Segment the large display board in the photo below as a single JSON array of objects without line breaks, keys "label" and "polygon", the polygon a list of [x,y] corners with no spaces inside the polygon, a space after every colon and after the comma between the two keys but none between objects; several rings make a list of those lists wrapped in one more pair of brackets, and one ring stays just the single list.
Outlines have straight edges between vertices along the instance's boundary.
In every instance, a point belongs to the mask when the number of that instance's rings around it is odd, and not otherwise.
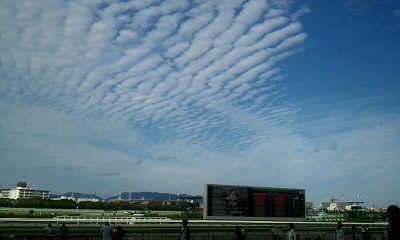
[{"label": "large display board", "polygon": [[226,219],[271,220],[288,220],[293,221],[305,219],[305,189],[290,189],[282,188],[260,187],[210,184],[205,185],[205,195],[203,213],[203,219]]}]

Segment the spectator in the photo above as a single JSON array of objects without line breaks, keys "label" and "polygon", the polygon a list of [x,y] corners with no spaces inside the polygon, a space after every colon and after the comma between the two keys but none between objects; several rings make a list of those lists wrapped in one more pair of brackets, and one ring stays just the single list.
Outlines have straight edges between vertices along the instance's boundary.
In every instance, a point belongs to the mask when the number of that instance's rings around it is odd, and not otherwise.
[{"label": "spectator", "polygon": [[388,226],[387,230],[388,240],[399,240],[400,238],[400,211],[399,207],[395,205],[392,205],[387,208],[388,220]]},{"label": "spectator", "polygon": [[278,238],[276,239],[281,240],[282,240],[282,231],[280,226],[278,226],[277,229],[277,236]]},{"label": "spectator", "polygon": [[272,230],[273,236],[273,240],[282,240],[282,234],[281,227],[279,226],[277,227],[276,225]]},{"label": "spectator", "polygon": [[236,239],[239,240],[244,240],[242,239],[241,230],[239,226],[238,226],[237,225],[235,229]]},{"label": "spectator", "polygon": [[101,229],[100,233],[102,237],[102,240],[112,240],[112,229],[109,223],[107,222],[106,221],[104,225]]},{"label": "spectator", "polygon": [[188,220],[184,219],[183,221],[182,219],[182,226],[180,235],[179,240],[190,240],[190,231],[188,225]]},{"label": "spectator", "polygon": [[55,232],[53,228],[52,227],[51,223],[49,223],[45,228],[45,233],[47,236],[46,240],[47,239],[52,239],[52,236],[55,236]]},{"label": "spectator", "polygon": [[342,223],[340,222],[337,223],[337,228],[335,233],[336,237],[336,240],[343,240],[345,239],[344,232],[342,228]]},{"label": "spectator", "polygon": [[47,236],[50,236],[55,234],[55,232],[53,228],[52,227],[51,223],[49,223],[45,229],[45,232]]},{"label": "spectator", "polygon": [[289,223],[289,230],[287,235],[287,239],[290,240],[298,240],[297,237],[294,227],[294,224],[293,223]]},{"label": "spectator", "polygon": [[117,226],[116,235],[116,240],[122,240],[124,238],[125,232],[121,226]]},{"label": "spectator", "polygon": [[65,235],[68,233],[68,228],[65,223],[62,223],[62,225],[59,230],[60,234]]},{"label": "spectator", "polygon": [[274,226],[271,230],[271,231],[273,235],[273,240],[278,240],[278,230],[276,226]]},{"label": "spectator", "polygon": [[242,227],[237,226],[236,228],[236,232],[237,240],[245,240],[245,229]]},{"label": "spectator", "polygon": [[361,232],[363,237],[363,240],[367,240],[369,236],[369,227],[368,229],[367,225],[363,225],[361,228]]},{"label": "spectator", "polygon": [[66,239],[66,236],[64,235],[67,235],[69,229],[68,228],[65,223],[62,223],[62,225],[59,229],[59,232],[61,236],[61,239],[64,240]]},{"label": "spectator", "polygon": [[352,240],[356,240],[357,238],[357,230],[356,225],[353,224],[351,230]]}]

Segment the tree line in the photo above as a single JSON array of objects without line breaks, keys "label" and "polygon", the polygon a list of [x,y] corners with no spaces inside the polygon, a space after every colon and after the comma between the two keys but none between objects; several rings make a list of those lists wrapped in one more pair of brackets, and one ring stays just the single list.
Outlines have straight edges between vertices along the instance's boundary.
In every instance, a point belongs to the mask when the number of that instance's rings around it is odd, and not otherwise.
[{"label": "tree line", "polygon": [[145,210],[168,211],[181,211],[182,207],[199,208],[198,204],[194,203],[192,204],[188,203],[174,202],[170,202],[168,205],[164,202],[151,202],[147,204],[143,204],[139,202],[116,201],[112,202],[92,202],[90,201],[76,202],[72,200],[65,199],[59,200],[54,200],[38,198],[30,198],[28,199],[0,199],[0,207],[19,208],[46,208],[53,209],[51,208],[66,209],[82,209],[105,210]]}]

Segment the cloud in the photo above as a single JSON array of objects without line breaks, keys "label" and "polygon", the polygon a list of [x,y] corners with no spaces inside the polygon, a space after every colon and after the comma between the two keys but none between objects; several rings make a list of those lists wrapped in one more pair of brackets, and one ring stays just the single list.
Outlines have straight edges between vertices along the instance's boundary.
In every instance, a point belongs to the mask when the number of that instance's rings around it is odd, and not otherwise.
[{"label": "cloud", "polygon": [[[282,62],[300,52],[308,36],[303,29],[300,16],[310,11],[306,6],[292,13],[292,1],[128,1],[105,3],[101,1],[80,2],[48,1],[33,4],[29,1],[0,1],[0,108],[1,164],[6,163],[7,169],[0,172],[0,182],[14,185],[15,176],[26,175],[37,184],[55,191],[95,191],[107,195],[115,194],[115,187],[124,182],[134,182],[136,188],[145,188],[163,191],[190,190],[191,193],[200,193],[203,183],[216,182],[273,186],[316,186],[307,178],[309,169],[318,172],[326,168],[339,169],[335,159],[340,156],[358,166],[351,156],[351,149],[356,148],[363,135],[378,134],[380,140],[388,144],[385,152],[381,152],[387,160],[385,183],[389,183],[390,170],[397,165],[391,160],[393,146],[382,139],[395,139],[394,135],[384,135],[388,130],[397,131],[397,123],[386,119],[383,128],[369,127],[362,130],[335,135],[321,123],[339,126],[336,122],[357,126],[356,122],[339,120],[328,114],[303,126],[300,122],[294,130],[293,124],[302,108],[287,99],[284,79],[289,76]],[[311,125],[315,126],[312,130],[321,135],[321,143],[314,142],[313,138],[300,134]],[[328,180],[338,180],[340,175],[326,174],[321,185],[328,186]],[[365,151],[376,142],[371,140],[360,146]],[[367,162],[379,156],[366,154]],[[347,155],[337,155],[337,149],[343,150]],[[298,168],[293,175],[290,166]],[[35,170],[19,172],[21,168]]]},{"label": "cloud", "polygon": [[308,6],[304,5],[303,7],[293,14],[291,16],[291,20],[293,21],[297,20],[302,16],[310,12],[310,10]]},{"label": "cloud", "polygon": [[165,55],[166,57],[170,58],[174,58],[176,57],[185,51],[190,45],[188,42],[184,41],[185,42],[180,42],[178,43],[166,50]]}]

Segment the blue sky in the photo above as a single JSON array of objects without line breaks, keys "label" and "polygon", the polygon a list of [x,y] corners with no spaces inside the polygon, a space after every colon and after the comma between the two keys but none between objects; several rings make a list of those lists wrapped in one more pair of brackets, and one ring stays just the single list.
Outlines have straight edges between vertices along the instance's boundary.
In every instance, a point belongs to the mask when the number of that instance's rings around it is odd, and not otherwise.
[{"label": "blue sky", "polygon": [[[17,181],[26,179],[31,187],[49,189],[52,193],[77,192],[96,193],[104,197],[128,190],[202,194],[203,184],[210,183],[305,188],[308,201],[320,202],[333,196],[347,200],[356,200],[358,193],[367,204],[383,205],[399,203],[400,95],[400,4],[395,1],[356,0],[310,1],[273,0],[269,1],[178,1],[0,1],[0,8],[0,184],[1,188],[13,187]],[[129,190],[120,185],[131,185]]]}]

